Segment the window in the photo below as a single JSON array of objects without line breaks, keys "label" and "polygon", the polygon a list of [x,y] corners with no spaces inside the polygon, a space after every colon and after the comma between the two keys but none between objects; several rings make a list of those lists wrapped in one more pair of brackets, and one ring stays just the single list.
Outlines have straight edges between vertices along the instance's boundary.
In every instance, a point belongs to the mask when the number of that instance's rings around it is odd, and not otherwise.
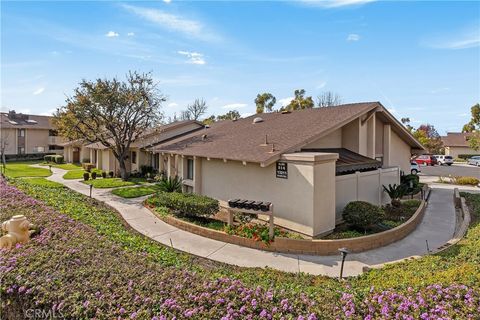
[{"label": "window", "polygon": [[136,164],[137,158],[136,160],[137,156],[137,153],[134,151],[131,152],[132,164]]},{"label": "window", "polygon": [[49,136],[58,136],[58,132],[55,130],[50,129],[49,132]]},{"label": "window", "polygon": [[33,148],[33,153],[44,153],[45,151],[45,147],[41,146],[37,146]]},{"label": "window", "polygon": [[25,137],[25,129],[18,129],[18,137]]},{"label": "window", "polygon": [[186,178],[190,180],[193,180],[194,176],[194,160],[192,159],[187,159],[187,176]]},{"label": "window", "polygon": [[23,147],[18,147],[18,154],[25,154],[25,148]]}]

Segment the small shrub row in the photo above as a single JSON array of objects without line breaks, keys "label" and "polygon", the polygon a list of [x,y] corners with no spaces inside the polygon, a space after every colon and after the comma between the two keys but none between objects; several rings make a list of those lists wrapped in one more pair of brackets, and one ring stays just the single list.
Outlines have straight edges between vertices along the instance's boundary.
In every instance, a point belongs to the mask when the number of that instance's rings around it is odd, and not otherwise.
[{"label": "small shrub row", "polygon": [[175,192],[160,192],[146,199],[146,204],[151,207],[166,207],[181,215],[194,216],[204,216],[206,217],[211,216],[218,212],[219,208],[219,204],[218,201],[209,197],[195,194],[186,194]]},{"label": "small shrub row", "polygon": [[366,230],[373,225],[383,220],[385,216],[384,211],[379,207],[364,201],[352,201],[346,206],[343,211],[343,219],[349,224],[362,230]]},{"label": "small shrub row", "polygon": [[44,157],[44,161],[47,162],[52,162],[57,164],[61,164],[64,163],[64,157],[62,155],[58,155],[52,154],[54,155],[45,155]]},{"label": "small shrub row", "polygon": [[460,159],[466,160],[474,156],[479,156],[480,154],[459,154],[458,157]]},{"label": "small shrub row", "polygon": [[458,177],[454,177],[450,180],[452,180],[452,183],[460,185],[473,185],[475,186],[479,184],[480,182],[480,181],[478,178],[469,176],[460,176]]},{"label": "small shrub row", "polygon": [[97,173],[96,171],[90,172],[86,171],[83,173],[83,177],[84,181],[88,181],[91,177],[92,180],[95,180],[98,176],[100,174],[102,178],[106,179],[108,174],[108,177],[113,178],[114,176],[114,175],[113,171],[109,171],[107,175],[107,172],[105,171],[100,172],[102,173]]}]

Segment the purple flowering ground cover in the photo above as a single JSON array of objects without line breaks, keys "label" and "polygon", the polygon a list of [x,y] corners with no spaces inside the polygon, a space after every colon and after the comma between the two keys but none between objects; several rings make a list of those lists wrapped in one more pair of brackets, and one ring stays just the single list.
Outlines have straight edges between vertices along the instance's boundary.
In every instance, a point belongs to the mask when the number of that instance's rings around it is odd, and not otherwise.
[{"label": "purple flowering ground cover", "polygon": [[[413,261],[396,268],[397,275],[393,277],[395,267],[367,273],[363,276],[345,281],[299,274],[290,274],[270,270],[238,268],[187,257],[155,243],[146,242],[127,228],[121,229],[122,224],[116,213],[85,197],[65,188],[31,185],[24,181],[12,181],[16,186],[0,180],[0,216],[1,222],[16,214],[24,214],[41,229],[31,242],[9,251],[0,251],[1,299],[1,319],[24,319],[27,311],[34,309],[50,311],[49,315],[68,318],[125,319],[303,319],[477,319],[480,312],[480,300],[478,286],[479,270],[473,268],[460,248],[429,262],[430,277],[420,272],[422,279],[416,277],[415,269],[429,266]],[[478,244],[478,231],[468,235],[464,246]],[[435,275],[439,268],[453,269],[444,274],[443,280]],[[480,197],[478,208],[480,214]]]}]

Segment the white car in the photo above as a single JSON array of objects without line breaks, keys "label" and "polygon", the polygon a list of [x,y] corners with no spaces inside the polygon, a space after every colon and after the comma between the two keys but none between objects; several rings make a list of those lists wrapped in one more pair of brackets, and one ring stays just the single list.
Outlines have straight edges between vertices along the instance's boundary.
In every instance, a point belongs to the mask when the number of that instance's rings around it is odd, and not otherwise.
[{"label": "white car", "polygon": [[436,158],[439,165],[446,165],[450,166],[452,165],[454,161],[453,162],[453,157],[448,155],[435,155],[435,159]]},{"label": "white car", "polygon": [[470,165],[473,165],[480,166],[480,156],[474,156],[470,158],[469,158],[467,163]]},{"label": "white car", "polygon": [[414,161],[411,161],[411,174],[419,174],[417,173],[421,172],[419,165]]}]

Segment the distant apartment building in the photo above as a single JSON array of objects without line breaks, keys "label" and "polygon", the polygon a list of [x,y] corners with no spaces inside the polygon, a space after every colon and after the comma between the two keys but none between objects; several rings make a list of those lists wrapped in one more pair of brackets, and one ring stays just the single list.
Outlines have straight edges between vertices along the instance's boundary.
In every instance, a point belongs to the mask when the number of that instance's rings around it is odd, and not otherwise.
[{"label": "distant apartment building", "polygon": [[58,136],[52,123],[53,117],[49,116],[30,115],[9,111],[8,113],[0,112],[0,142],[6,156],[11,158],[17,156],[21,158],[28,155],[33,155],[50,154],[54,153],[59,154],[63,154],[63,146],[60,145],[64,142],[63,138]]},{"label": "distant apartment building", "polygon": [[452,132],[448,132],[446,136],[441,137],[445,150],[445,154],[453,157],[458,159],[459,156],[468,157],[472,155],[480,155],[480,151],[476,151],[470,147],[469,138],[471,135],[471,133]]}]

